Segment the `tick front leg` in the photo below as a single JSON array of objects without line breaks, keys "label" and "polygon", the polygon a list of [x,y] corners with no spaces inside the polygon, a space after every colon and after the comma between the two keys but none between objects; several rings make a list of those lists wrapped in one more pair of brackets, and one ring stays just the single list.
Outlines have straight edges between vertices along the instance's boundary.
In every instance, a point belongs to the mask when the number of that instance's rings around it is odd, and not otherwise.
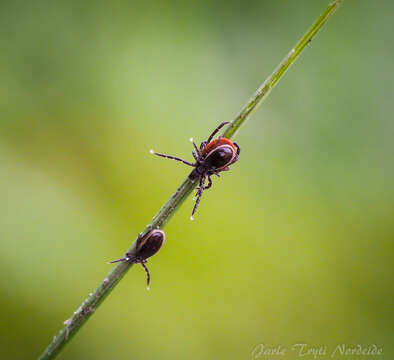
[{"label": "tick front leg", "polygon": [[126,262],[131,260],[132,258],[130,253],[126,253],[124,257],[119,259],[107,262],[107,264],[110,264],[120,262]]},{"label": "tick front leg", "polygon": [[207,149],[206,146],[208,143],[207,141],[203,141],[200,145],[200,152],[202,152],[206,154],[207,153]]},{"label": "tick front leg", "polygon": [[158,156],[169,159],[175,160],[183,163],[189,166],[190,166],[194,167],[195,165],[181,158],[173,156],[160,153],[158,153],[152,150],[150,150],[150,154],[151,153]]},{"label": "tick front leg", "polygon": [[190,140],[193,145],[195,151],[193,151],[193,154],[194,158],[197,160],[196,156],[194,154],[195,154],[199,157],[201,157],[201,155],[200,151],[194,141],[193,138],[190,138]]},{"label": "tick front leg", "polygon": [[203,176],[202,176],[200,180],[199,188],[196,195],[196,200],[195,204],[193,208],[191,219],[192,220],[194,220],[193,216],[197,209],[201,198],[202,192],[203,194],[205,179],[207,177]]},{"label": "tick front leg", "polygon": [[193,156],[197,163],[198,160],[198,157],[196,153],[197,152],[193,150],[192,153]]}]

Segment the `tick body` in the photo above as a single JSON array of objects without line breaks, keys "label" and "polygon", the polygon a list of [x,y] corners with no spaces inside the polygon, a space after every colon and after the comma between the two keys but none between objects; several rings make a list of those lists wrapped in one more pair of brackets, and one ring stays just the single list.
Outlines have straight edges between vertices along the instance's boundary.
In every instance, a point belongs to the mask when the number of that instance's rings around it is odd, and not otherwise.
[{"label": "tick body", "polygon": [[[199,183],[194,207],[192,212],[191,221],[198,207],[203,191],[210,188],[212,185],[211,175],[219,176],[220,171],[228,171],[230,165],[237,161],[241,150],[238,144],[228,139],[221,136],[213,140],[218,131],[229,122],[222,122],[213,132],[208,139],[202,142],[198,148],[192,139],[190,139],[194,148],[192,152],[195,162],[191,163],[181,158],[155,152],[151,150],[152,153],[158,156],[178,161],[195,168],[188,177],[192,180],[199,179]],[[206,180],[208,180],[208,184],[206,185]]]},{"label": "tick body", "polygon": [[155,229],[154,231],[150,226],[150,230],[143,237],[140,233],[137,240],[136,248],[134,252],[126,253],[124,257],[110,262],[108,263],[124,262],[128,262],[136,264],[139,263],[143,266],[147,276],[147,287],[149,290],[150,278],[150,274],[148,269],[146,265],[147,259],[155,254],[159,251],[165,240],[165,233],[161,230]]}]

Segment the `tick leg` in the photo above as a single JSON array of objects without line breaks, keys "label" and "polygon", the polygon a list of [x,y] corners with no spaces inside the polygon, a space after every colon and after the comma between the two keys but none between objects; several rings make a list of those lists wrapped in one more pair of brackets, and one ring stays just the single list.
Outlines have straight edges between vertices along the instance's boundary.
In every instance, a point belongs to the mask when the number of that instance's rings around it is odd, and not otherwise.
[{"label": "tick leg", "polygon": [[212,180],[210,175],[208,175],[208,185],[204,187],[204,190],[209,189],[212,185]]},{"label": "tick leg", "polygon": [[[194,138],[190,138],[190,140],[192,143],[195,150],[196,155],[199,157],[201,156],[200,150],[198,148],[193,139]],[[196,156],[193,155],[195,158],[197,160]]]},{"label": "tick leg", "polygon": [[122,258],[108,262],[106,263],[109,264],[110,264],[118,262],[123,262],[130,261],[131,259],[130,255],[129,257],[130,254],[129,253],[125,253],[127,254]]},{"label": "tick leg", "polygon": [[[238,144],[234,142],[233,144],[234,144],[237,149],[236,156],[234,158],[228,165],[229,166],[234,163],[238,160],[241,149],[239,145]],[[228,168],[227,170],[229,170]]]},{"label": "tick leg", "polygon": [[126,261],[126,258],[125,257],[115,260],[107,262],[107,264],[112,264],[113,263]]},{"label": "tick leg", "polygon": [[164,154],[159,153],[155,152],[152,150],[150,150],[151,153],[158,156],[165,158],[174,160],[179,161],[189,166],[190,166],[194,167],[195,165],[181,158]]},{"label": "tick leg", "polygon": [[195,151],[193,149],[192,153],[195,160],[198,161],[198,157]]},{"label": "tick leg", "polygon": [[150,279],[150,274],[148,269],[146,265],[147,260],[143,260],[140,262],[146,273],[147,279],[147,288],[149,291]]},{"label": "tick leg", "polygon": [[239,156],[241,150],[240,146],[236,143],[235,142],[233,143],[237,149],[237,156]]},{"label": "tick leg", "polygon": [[227,121],[228,122],[223,122],[219,124],[219,125],[213,132],[210,136],[207,141],[207,143],[209,143],[219,130],[225,125],[231,123]]},{"label": "tick leg", "polygon": [[204,152],[206,155],[207,151],[206,146],[208,143],[207,141],[203,141],[200,145],[200,152]]},{"label": "tick leg", "polygon": [[193,216],[197,209],[201,198],[202,193],[204,189],[205,178],[207,177],[203,176],[202,176],[200,180],[199,188],[196,195],[197,198],[195,204],[193,208],[191,219],[192,220],[193,220]]}]

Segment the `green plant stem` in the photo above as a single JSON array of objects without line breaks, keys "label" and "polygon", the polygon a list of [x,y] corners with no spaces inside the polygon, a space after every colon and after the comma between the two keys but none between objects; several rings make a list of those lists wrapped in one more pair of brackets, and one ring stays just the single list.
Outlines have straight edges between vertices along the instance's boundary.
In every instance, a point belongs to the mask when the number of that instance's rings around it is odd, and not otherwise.
[{"label": "green plant stem", "polygon": [[[133,264],[126,262],[120,262],[110,271],[94,292],[90,294],[69,319],[64,322],[64,327],[43,352],[39,359],[53,359],[70,340],[95,311],[106,297],[127,272]],[[307,32],[290,52],[286,56],[275,70],[264,82],[248,102],[242,109],[238,115],[228,126],[223,134],[226,138],[231,138],[269,94],[272,88],[277,84],[284,74],[311,41],[321,28],[342,2],[344,0],[338,0],[329,4],[324,12],[319,17]],[[182,203],[197,185],[198,179],[192,180],[187,177],[167,202],[163,206],[145,229],[143,235],[147,232],[150,224],[153,228],[163,228],[168,221]],[[126,252],[131,252],[135,251],[136,242],[135,240]]]},{"label": "green plant stem", "polygon": [[305,48],[312,40],[329,18],[333,14],[343,1],[344,0],[337,0],[330,3],[323,13],[317,19],[310,28],[293,48],[289,52],[273,72],[263,83],[257,90],[247,103],[241,110],[237,116],[227,128],[223,135],[224,137],[231,138],[239,129],[241,125],[243,125],[250,116],[265,99],[287,70],[295,61]]}]

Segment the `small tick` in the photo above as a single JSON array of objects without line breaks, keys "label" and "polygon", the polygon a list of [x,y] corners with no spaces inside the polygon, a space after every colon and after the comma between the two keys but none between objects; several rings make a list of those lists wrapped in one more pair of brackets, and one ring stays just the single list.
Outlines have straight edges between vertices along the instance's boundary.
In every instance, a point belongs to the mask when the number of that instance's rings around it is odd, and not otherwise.
[{"label": "small tick", "polygon": [[150,279],[150,274],[148,269],[146,265],[147,261],[146,259],[152,256],[157,253],[160,249],[165,240],[165,233],[161,230],[155,229],[154,231],[151,226],[148,232],[143,237],[140,233],[137,240],[136,247],[134,251],[129,253],[126,253],[124,257],[107,263],[128,262],[136,264],[139,263],[141,264],[145,271],[147,276],[147,288],[149,291]]},{"label": "small tick", "polygon": [[[199,178],[199,183],[197,192],[195,196],[195,204],[192,213],[191,220],[194,220],[193,216],[196,211],[200,201],[203,191],[210,188],[212,185],[211,175],[219,176],[220,171],[228,171],[230,165],[237,161],[241,150],[238,144],[224,137],[220,136],[216,139],[212,140],[219,130],[225,125],[231,122],[222,122],[213,132],[209,137],[209,138],[201,143],[199,148],[198,148],[191,137],[190,141],[192,142],[194,149],[192,152],[195,162],[191,163],[181,158],[160,153],[150,150],[151,153],[158,156],[178,161],[195,168],[188,177],[192,180]],[[206,180],[208,180],[208,184],[204,185]]]}]

